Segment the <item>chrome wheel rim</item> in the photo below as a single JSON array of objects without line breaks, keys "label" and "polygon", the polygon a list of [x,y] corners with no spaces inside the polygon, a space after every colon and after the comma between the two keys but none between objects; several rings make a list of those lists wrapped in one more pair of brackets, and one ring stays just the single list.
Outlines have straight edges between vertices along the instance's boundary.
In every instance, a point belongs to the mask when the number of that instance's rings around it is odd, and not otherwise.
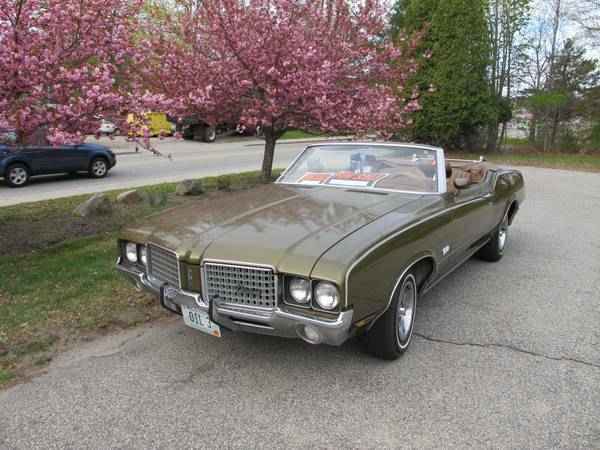
[{"label": "chrome wheel rim", "polygon": [[13,185],[23,185],[27,180],[27,176],[28,178],[27,172],[24,168],[18,167],[11,169],[9,173],[9,179]]},{"label": "chrome wheel rim", "polygon": [[92,168],[92,173],[96,176],[100,177],[106,174],[106,164],[104,161],[98,160],[93,163]]},{"label": "chrome wheel rim", "polygon": [[214,129],[210,129],[207,135],[207,139],[210,141],[212,141],[216,139],[216,130]]},{"label": "chrome wheel rim", "polygon": [[409,275],[404,281],[398,295],[399,294],[397,310],[397,335],[398,345],[402,348],[406,347],[411,337],[416,309],[417,295],[417,290],[414,276]]},{"label": "chrome wheel rim", "polygon": [[498,232],[498,248],[501,252],[504,250],[507,240],[507,233],[508,229],[506,223],[503,223],[500,228]]}]

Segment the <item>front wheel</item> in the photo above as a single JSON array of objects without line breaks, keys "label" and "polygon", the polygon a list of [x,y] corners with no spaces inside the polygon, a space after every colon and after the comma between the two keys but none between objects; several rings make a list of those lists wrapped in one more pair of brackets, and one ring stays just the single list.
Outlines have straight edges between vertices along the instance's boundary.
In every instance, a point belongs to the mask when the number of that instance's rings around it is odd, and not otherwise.
[{"label": "front wheel", "polygon": [[508,216],[505,216],[502,222],[494,231],[491,236],[491,240],[483,247],[478,252],[476,256],[485,261],[496,262],[502,259],[508,238],[508,231],[509,225]]},{"label": "front wheel", "polygon": [[367,349],[369,353],[386,360],[395,360],[405,352],[409,346],[412,338],[418,298],[418,286],[414,275],[410,273],[404,277],[395,290],[391,304],[385,313],[380,317],[366,336]]},{"label": "front wheel", "polygon": [[93,178],[102,178],[106,176],[109,170],[108,163],[106,159],[99,157],[101,158],[95,158],[91,161],[89,171],[89,175]]},{"label": "front wheel", "polygon": [[9,166],[5,173],[5,179],[7,183],[10,187],[16,188],[25,186],[29,182],[30,174],[28,168],[23,164],[17,163]]}]

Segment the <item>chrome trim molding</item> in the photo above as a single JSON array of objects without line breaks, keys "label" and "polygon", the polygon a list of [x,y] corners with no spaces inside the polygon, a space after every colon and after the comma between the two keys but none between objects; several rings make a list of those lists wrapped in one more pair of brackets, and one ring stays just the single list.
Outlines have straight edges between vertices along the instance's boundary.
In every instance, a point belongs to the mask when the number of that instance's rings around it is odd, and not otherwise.
[{"label": "chrome trim molding", "polygon": [[[138,287],[145,290],[150,293],[159,296],[160,294],[161,285],[156,284],[149,278],[145,272],[138,268],[124,265],[122,257],[118,257],[116,264],[117,270],[123,274]],[[184,290],[184,289],[173,287],[177,292],[175,302],[179,304],[187,304],[191,306],[195,305],[204,311],[208,311],[209,307],[200,294]]]}]

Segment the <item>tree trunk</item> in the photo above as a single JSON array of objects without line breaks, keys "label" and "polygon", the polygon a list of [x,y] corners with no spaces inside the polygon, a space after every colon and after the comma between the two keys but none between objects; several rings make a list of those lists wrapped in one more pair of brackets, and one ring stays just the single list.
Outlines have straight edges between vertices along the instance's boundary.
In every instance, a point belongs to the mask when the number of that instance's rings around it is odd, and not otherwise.
[{"label": "tree trunk", "polygon": [[529,124],[529,143],[533,145],[536,145],[537,133],[537,119],[535,116],[530,119]]},{"label": "tree trunk", "polygon": [[486,148],[486,153],[492,153],[497,150],[498,132],[498,124],[495,120],[494,123],[489,124],[488,128]]},{"label": "tree trunk", "polygon": [[502,123],[501,129],[498,141],[498,147],[501,153],[505,150],[505,145],[504,147],[506,135],[506,129],[507,125],[505,121],[504,123]]},{"label": "tree trunk", "polygon": [[272,127],[267,127],[264,129],[265,143],[265,149],[263,158],[262,169],[262,177],[264,182],[271,182],[272,178],[272,168],[273,164],[275,147],[277,138],[277,136]]},{"label": "tree trunk", "polygon": [[550,141],[550,145],[553,150],[556,150],[556,139],[559,125],[560,113],[558,106],[553,114],[552,121],[551,136]]}]

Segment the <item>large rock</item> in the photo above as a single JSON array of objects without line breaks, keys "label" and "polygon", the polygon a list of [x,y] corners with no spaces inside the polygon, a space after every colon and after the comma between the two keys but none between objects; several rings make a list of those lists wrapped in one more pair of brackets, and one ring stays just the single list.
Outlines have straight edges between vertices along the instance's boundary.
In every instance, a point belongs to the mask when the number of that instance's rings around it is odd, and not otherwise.
[{"label": "large rock", "polygon": [[164,206],[167,202],[167,194],[164,192],[145,192],[144,197],[145,201],[152,207]]},{"label": "large rock", "polygon": [[185,180],[177,184],[176,189],[176,195],[183,196],[194,195],[198,195],[203,194],[204,190],[201,182],[196,180]]},{"label": "large rock", "polygon": [[117,202],[127,205],[137,204],[142,202],[143,198],[141,194],[136,190],[131,190],[122,193],[117,196]]},{"label": "large rock", "polygon": [[100,193],[96,193],[91,197],[75,209],[74,214],[82,217],[86,217],[98,215],[106,215],[112,213],[113,206],[109,198],[105,195]]}]

